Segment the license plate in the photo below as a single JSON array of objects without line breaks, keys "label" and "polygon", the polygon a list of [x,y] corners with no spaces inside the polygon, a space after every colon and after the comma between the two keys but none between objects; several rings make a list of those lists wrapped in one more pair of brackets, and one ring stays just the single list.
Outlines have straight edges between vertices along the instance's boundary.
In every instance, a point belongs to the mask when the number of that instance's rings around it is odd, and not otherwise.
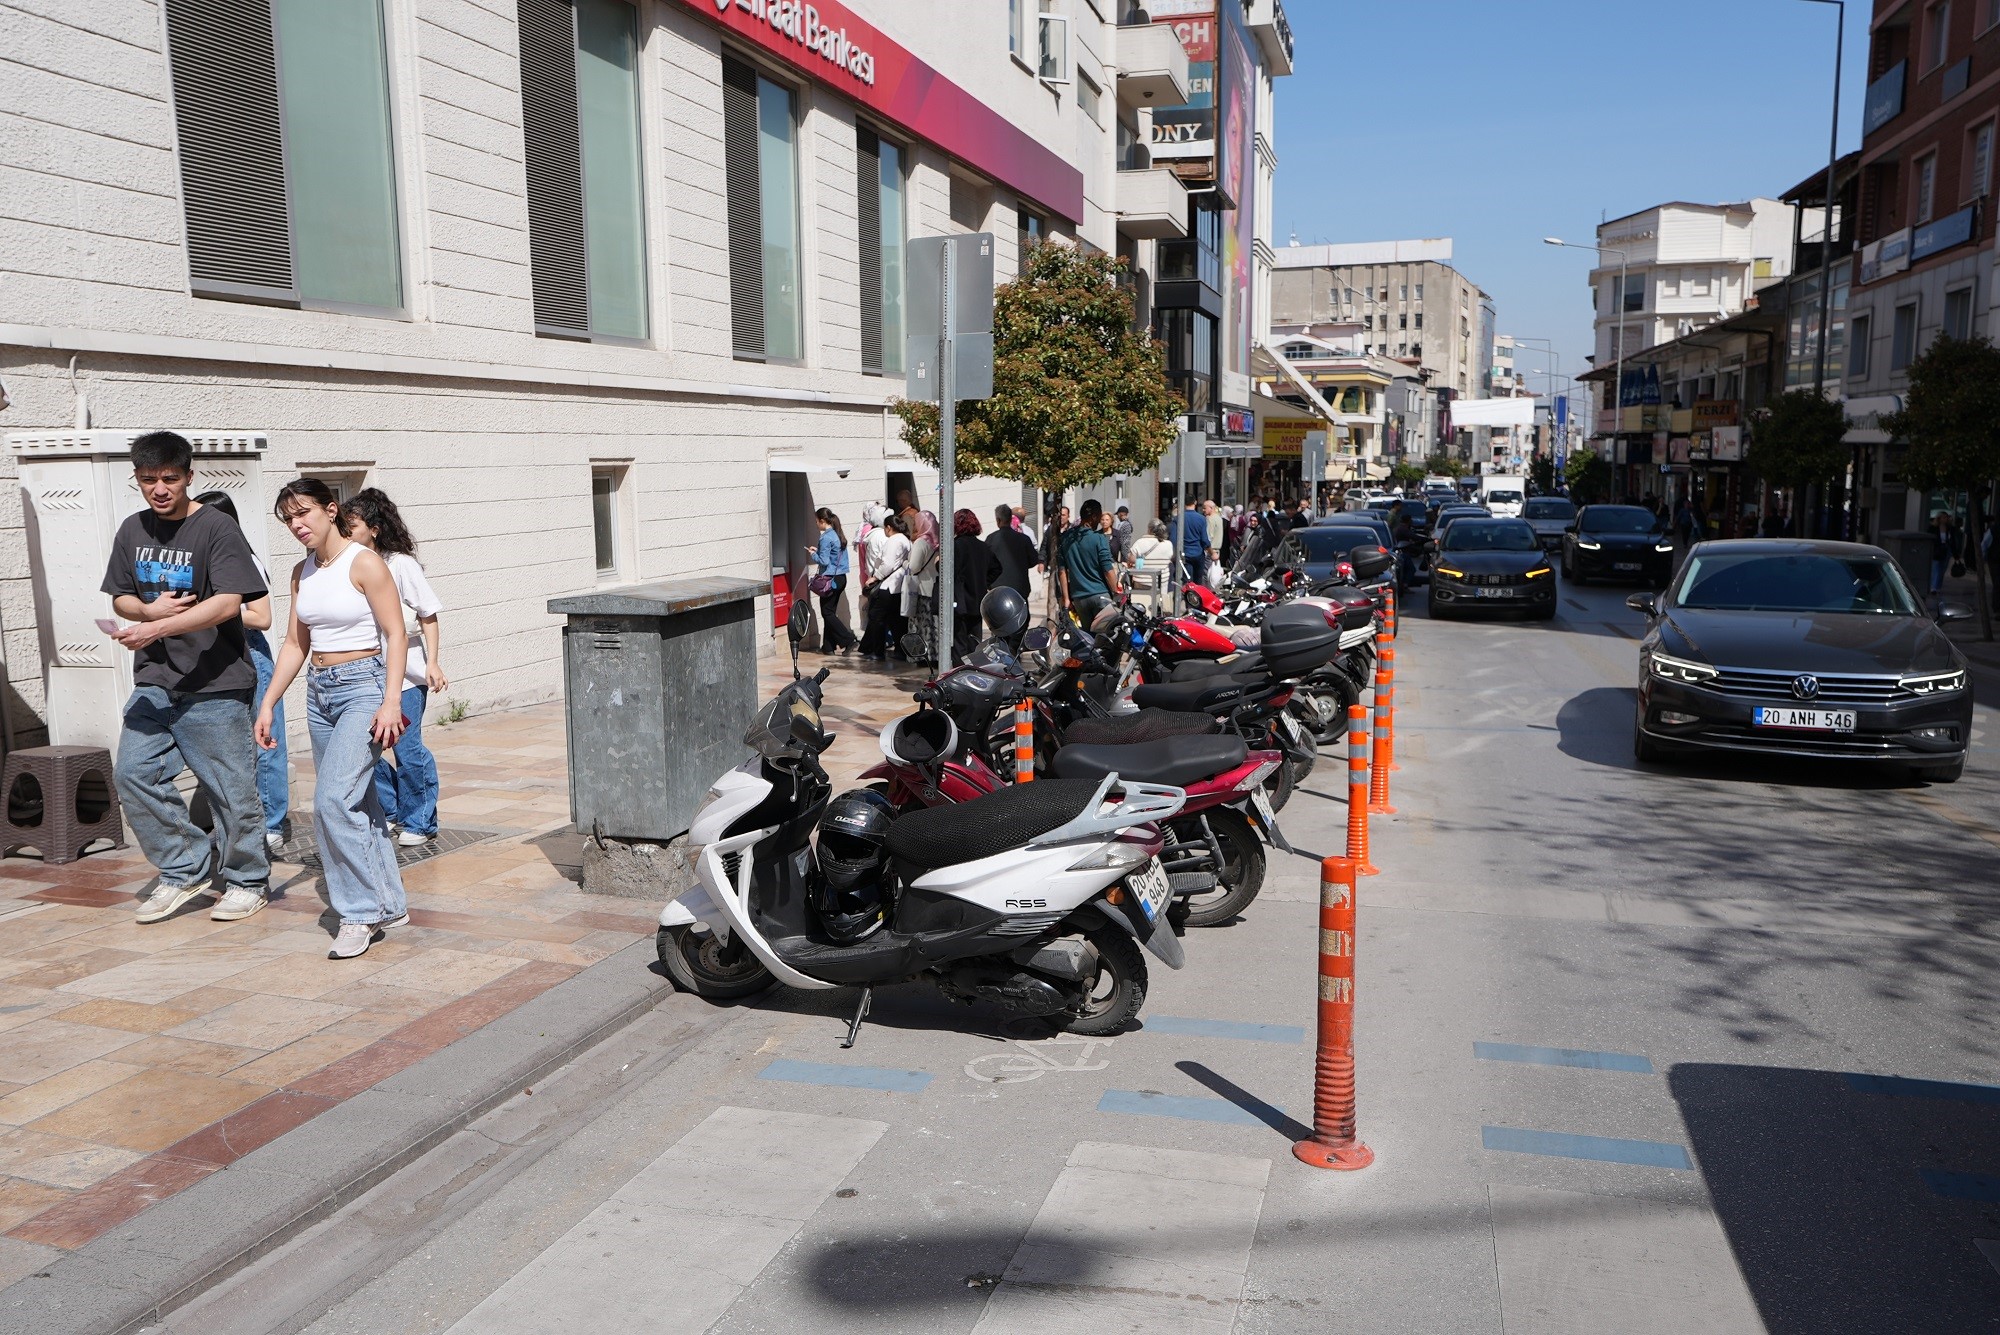
[{"label": "license plate", "polygon": [[1756,707],[1753,712],[1753,724],[1758,727],[1801,730],[1852,732],[1856,726],[1856,712],[1848,710],[1805,709],[1786,707]]},{"label": "license plate", "polygon": [[1509,598],[1517,596],[1517,590],[1510,588],[1491,588],[1484,587],[1473,590],[1476,596],[1482,598]]},{"label": "license plate", "polygon": [[1307,735],[1301,724],[1288,713],[1278,715],[1278,721],[1284,733],[1292,742],[1301,747],[1305,747],[1308,743]]},{"label": "license plate", "polygon": [[1171,884],[1159,860],[1155,857],[1149,864],[1128,876],[1127,885],[1138,901],[1149,922],[1156,921],[1171,899]]},{"label": "license plate", "polygon": [[1616,571],[1623,572],[1635,572],[1641,569],[1640,563],[1615,563],[1612,568]]},{"label": "license plate", "polygon": [[1250,796],[1250,803],[1259,822],[1267,833],[1275,829],[1275,815],[1266,793],[1260,788],[1253,791]]}]

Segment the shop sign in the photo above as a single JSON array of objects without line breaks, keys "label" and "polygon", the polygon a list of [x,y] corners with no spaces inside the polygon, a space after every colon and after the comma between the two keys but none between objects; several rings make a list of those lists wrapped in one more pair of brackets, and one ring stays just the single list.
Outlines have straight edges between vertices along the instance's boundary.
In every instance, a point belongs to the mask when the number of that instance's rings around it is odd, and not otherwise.
[{"label": "shop sign", "polygon": [[1710,438],[1706,435],[1691,437],[1688,449],[1688,457],[1690,461],[1708,461],[1711,457],[1711,445]]},{"label": "shop sign", "polygon": [[1264,458],[1301,459],[1307,433],[1315,428],[1315,423],[1306,419],[1274,419],[1263,422],[1261,428],[1261,443]]},{"label": "shop sign", "polygon": [[1690,461],[1691,455],[1691,440],[1686,437],[1676,437],[1669,440],[1668,451],[1668,462],[1676,464],[1684,464]]},{"label": "shop sign", "polygon": [[683,5],[766,53],[832,88],[1022,196],[1073,222],[1083,217],[1083,181],[1081,172],[1020,127],[942,75],[838,0],[680,0]]},{"label": "shop sign", "polygon": [[1907,67],[1907,60],[1900,61],[1867,87],[1863,115],[1863,135],[1872,135],[1900,115],[1904,108]]},{"label": "shop sign", "polygon": [[1711,458],[1718,462],[1738,462],[1743,458],[1742,429],[1741,425],[1717,426],[1711,434]]},{"label": "shop sign", "polygon": [[1189,98],[1184,106],[1157,109],[1152,117],[1151,158],[1162,161],[1212,159],[1216,150],[1215,82],[1216,78],[1216,0],[1160,0],[1146,8],[1154,24],[1170,24],[1181,41],[1189,61]]},{"label": "shop sign", "polygon": [[1909,260],[1917,261],[1971,240],[1975,230],[1977,205],[1969,205],[1954,213],[1935,220],[1915,230],[1910,245]]},{"label": "shop sign", "polygon": [[1717,427],[1737,424],[1739,417],[1739,407],[1738,400],[1698,400],[1692,408],[1692,429],[1696,431],[1709,431]]},{"label": "shop sign", "polygon": [[1228,437],[1248,440],[1255,434],[1257,426],[1256,415],[1252,410],[1237,408],[1224,408],[1222,412],[1222,434]]},{"label": "shop sign", "polygon": [[1889,234],[1862,248],[1859,266],[1859,281],[1865,284],[1901,273],[1909,267],[1912,229],[1907,227]]},{"label": "shop sign", "polygon": [[1665,465],[1669,459],[1669,444],[1666,433],[1655,433],[1651,448],[1651,461],[1656,464]]}]

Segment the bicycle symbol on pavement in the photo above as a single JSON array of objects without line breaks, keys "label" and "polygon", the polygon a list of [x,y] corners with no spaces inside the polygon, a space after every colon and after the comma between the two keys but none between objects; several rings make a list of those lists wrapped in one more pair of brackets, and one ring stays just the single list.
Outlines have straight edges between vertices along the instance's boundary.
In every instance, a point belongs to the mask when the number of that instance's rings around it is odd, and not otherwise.
[{"label": "bicycle symbol on pavement", "polygon": [[[986,1083],[1001,1084],[1031,1081],[1046,1074],[1100,1071],[1108,1068],[1108,1060],[1091,1061],[1090,1057],[1097,1048],[1111,1046],[1113,1039],[1053,1037],[1035,1042],[1014,1039],[1015,1050],[987,1054],[967,1062],[964,1069],[968,1077]],[[1049,1049],[1080,1048],[1069,1061]]]}]

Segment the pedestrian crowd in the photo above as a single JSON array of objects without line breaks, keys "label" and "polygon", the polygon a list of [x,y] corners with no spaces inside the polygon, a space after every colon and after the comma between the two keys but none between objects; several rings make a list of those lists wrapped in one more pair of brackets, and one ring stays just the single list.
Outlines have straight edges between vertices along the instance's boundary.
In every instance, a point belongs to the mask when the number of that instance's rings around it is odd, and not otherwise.
[{"label": "pedestrian crowd", "polygon": [[[199,898],[213,898],[212,919],[242,920],[266,907],[271,858],[291,840],[284,695],[302,671],[315,776],[311,823],[329,900],[340,921],[329,958],[353,959],[409,919],[396,849],[422,846],[438,835],[438,772],[421,732],[429,695],[447,688],[440,649],[440,603],[415,555],[417,544],[391,498],[372,487],[343,502],[319,479],[299,478],[281,488],[273,510],[305,551],[289,577],[289,620],[274,652],[272,583],[225,492],[190,493],[196,475],[190,444],[172,431],[139,436],[131,450],[134,480],[148,508],[125,518],[115,535],[103,585],[118,618],[100,623],[133,657],[134,690],[124,709],[114,779],[134,835],[159,876],[136,910],[140,924],[165,921]],[[174,782],[183,770],[191,772],[207,797],[214,833],[199,827]]]}]

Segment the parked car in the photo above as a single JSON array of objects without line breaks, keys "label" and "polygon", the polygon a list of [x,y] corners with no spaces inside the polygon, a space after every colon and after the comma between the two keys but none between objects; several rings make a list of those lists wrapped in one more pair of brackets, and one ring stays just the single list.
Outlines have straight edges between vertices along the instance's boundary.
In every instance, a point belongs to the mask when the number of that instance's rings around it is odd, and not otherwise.
[{"label": "parked car", "polygon": [[1451,523],[1460,518],[1493,518],[1492,513],[1482,506],[1463,504],[1441,506],[1434,517],[1431,536],[1434,541],[1440,541]]},{"label": "parked car", "polygon": [[1564,578],[1581,585],[1593,578],[1621,579],[1647,583],[1656,589],[1663,587],[1672,574],[1674,546],[1655,515],[1644,507],[1620,505],[1588,505],[1579,510],[1575,523],[1564,536],[1561,563]]},{"label": "parked car", "polygon": [[1578,513],[1577,508],[1568,500],[1557,497],[1531,497],[1525,504],[1521,517],[1534,528],[1545,551],[1558,551],[1562,549],[1564,535],[1575,521]]},{"label": "parked car", "polygon": [[1627,602],[1651,618],[1640,648],[1634,750],[1642,763],[1690,750],[1757,752],[1902,765],[1918,778],[1947,784],[1961,777],[1972,732],[1974,705],[1966,660],[1937,623],[1972,616],[1972,608],[1947,601],[1934,621],[1887,551],[1859,544],[1785,539],[1707,541],[1694,548],[1669,591],[1634,595]]},{"label": "parked car", "polygon": [[[1392,550],[1371,525],[1322,522],[1292,531],[1280,543],[1277,559],[1279,565],[1301,569],[1314,583],[1330,578],[1339,563],[1348,560],[1355,547],[1370,547],[1386,553]],[[1387,582],[1389,576],[1385,574],[1377,582]]]},{"label": "parked car", "polygon": [[1433,620],[1485,612],[1524,612],[1533,619],[1553,619],[1557,609],[1555,573],[1533,530],[1524,520],[1509,518],[1471,518],[1454,521],[1445,532],[1433,559],[1428,611]]}]

